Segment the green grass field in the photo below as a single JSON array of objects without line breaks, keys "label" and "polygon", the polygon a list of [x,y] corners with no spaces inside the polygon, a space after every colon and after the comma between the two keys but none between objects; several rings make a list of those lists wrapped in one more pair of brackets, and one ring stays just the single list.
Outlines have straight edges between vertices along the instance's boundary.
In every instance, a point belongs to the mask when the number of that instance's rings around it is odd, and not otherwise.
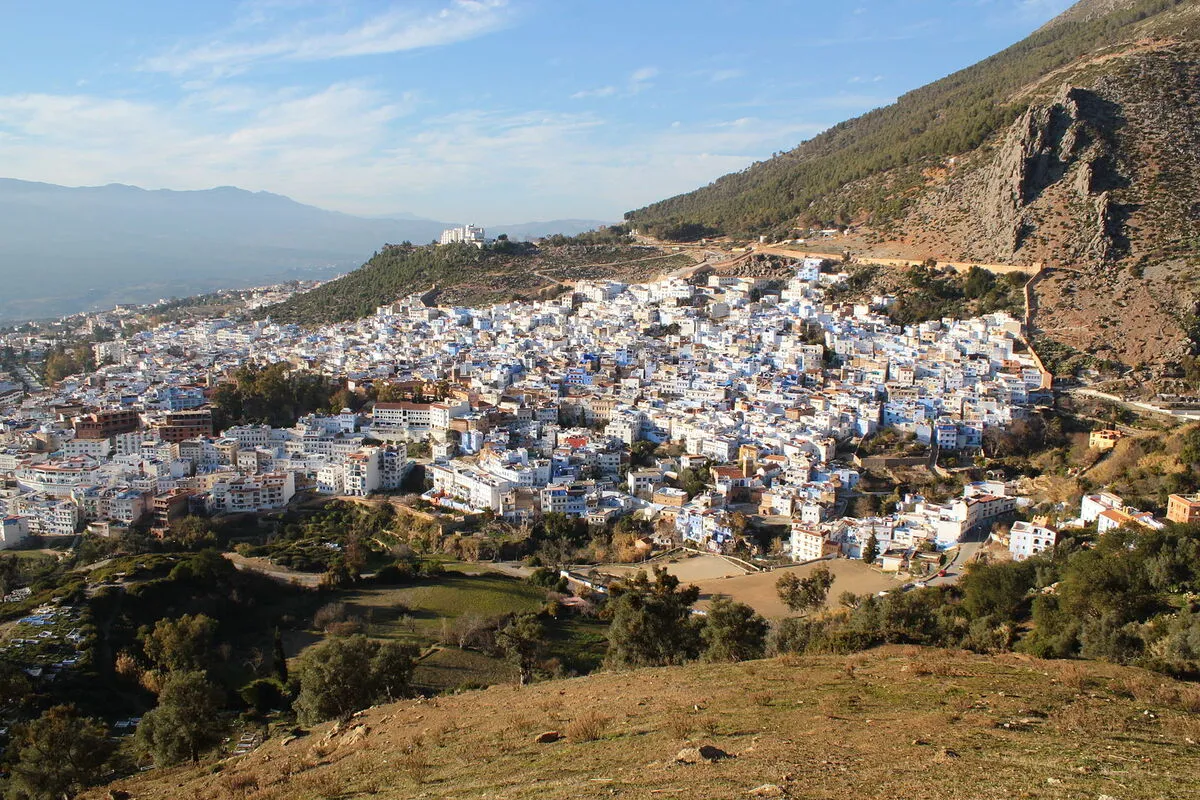
[{"label": "green grass field", "polygon": [[545,590],[516,579],[495,573],[470,574],[454,571],[448,571],[434,578],[421,580],[414,585],[397,587],[376,586],[353,589],[338,598],[369,623],[371,635],[379,638],[429,641],[437,639],[442,631],[443,622],[450,625],[461,616],[468,615],[484,618],[511,613],[533,612],[539,610],[545,601]]},{"label": "green grass field", "polygon": [[[443,574],[398,586],[361,585],[342,591],[329,599],[346,604],[346,616],[361,620],[365,634],[373,638],[411,643],[425,650],[441,642],[457,623],[478,622],[509,614],[541,611],[547,600],[546,590],[510,576],[481,569],[481,565],[446,562]],[[515,670],[502,659],[444,644],[421,659],[413,681],[420,689],[434,692],[509,682],[517,678]],[[566,613],[547,624],[547,645],[549,657],[557,660],[560,674],[584,674],[599,667],[607,646],[606,623]],[[319,631],[289,633],[289,653],[312,644],[324,637]]]}]

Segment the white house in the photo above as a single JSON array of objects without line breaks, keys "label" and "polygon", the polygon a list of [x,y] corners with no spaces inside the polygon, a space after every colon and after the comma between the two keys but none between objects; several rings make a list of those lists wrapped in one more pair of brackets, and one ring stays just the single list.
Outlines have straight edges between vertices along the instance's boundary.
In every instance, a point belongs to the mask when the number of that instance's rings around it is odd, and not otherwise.
[{"label": "white house", "polygon": [[1015,521],[1012,526],[1010,533],[1009,548],[1014,560],[1021,561],[1045,551],[1053,548],[1057,540],[1057,531],[1051,528],[1036,525],[1023,521]]}]

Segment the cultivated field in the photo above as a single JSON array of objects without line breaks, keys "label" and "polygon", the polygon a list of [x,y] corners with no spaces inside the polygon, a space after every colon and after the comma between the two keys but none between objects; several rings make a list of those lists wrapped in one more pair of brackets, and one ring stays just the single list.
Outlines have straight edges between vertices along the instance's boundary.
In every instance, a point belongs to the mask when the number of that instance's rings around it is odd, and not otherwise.
[{"label": "cultivated field", "polygon": [[[448,563],[443,574],[415,579],[405,585],[383,586],[368,582],[332,595],[331,600],[345,605],[344,617],[359,621],[365,634],[375,639],[394,640],[416,645],[424,652],[414,676],[414,684],[425,691],[435,691],[515,681],[516,672],[505,660],[474,650],[460,650],[458,632],[485,626],[492,618],[541,610],[547,601],[547,591],[516,577],[486,569],[484,565]],[[606,649],[606,624],[567,612],[545,624],[549,655],[558,659],[561,674],[577,674],[597,667]],[[285,639],[288,655],[294,655],[325,637],[323,631],[311,630],[286,632]]]},{"label": "cultivated field", "polygon": [[[752,572],[718,556],[705,554],[692,554],[664,559],[655,559],[643,564],[631,565],[614,564],[597,567],[598,571],[614,576],[631,575],[644,568],[648,573],[653,566],[663,567],[685,584],[694,583],[701,589],[701,598],[696,607],[706,609],[712,595],[720,593],[751,606],[768,619],[786,616],[790,613],[779,600],[774,586],[782,573],[793,572],[802,576],[810,574],[819,564],[811,564],[777,569],[770,572]],[[859,561],[842,559],[819,561],[833,572],[835,581],[828,597],[830,605],[836,605],[839,594],[848,591],[858,594],[866,594],[896,588],[899,584],[895,578],[883,575]]]},{"label": "cultivated field", "polygon": [[596,568],[601,573],[616,576],[632,575],[641,570],[650,573],[653,567],[665,568],[668,572],[677,577],[684,583],[695,583],[721,578],[746,575],[748,570],[716,555],[687,553],[679,553],[663,558],[657,558],[638,564],[614,564],[602,565]]}]

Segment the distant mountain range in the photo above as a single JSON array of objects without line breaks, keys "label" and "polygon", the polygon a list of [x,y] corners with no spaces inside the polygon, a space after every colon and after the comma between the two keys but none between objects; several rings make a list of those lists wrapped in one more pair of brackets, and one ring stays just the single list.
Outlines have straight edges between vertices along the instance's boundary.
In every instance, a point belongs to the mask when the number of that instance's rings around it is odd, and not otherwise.
[{"label": "distant mountain range", "polygon": [[[299,278],[324,278],[362,264],[386,243],[429,242],[453,224],[401,214],[386,218],[364,218],[307,206],[280,195],[226,187],[197,191],[146,190],[121,184],[75,188],[0,178],[0,321],[54,317],[129,302],[148,302],[164,297],[192,295],[220,288],[235,288]],[[554,233],[573,234],[602,225],[598,220],[562,220],[488,228],[490,235],[507,232],[512,239],[534,238]]]}]

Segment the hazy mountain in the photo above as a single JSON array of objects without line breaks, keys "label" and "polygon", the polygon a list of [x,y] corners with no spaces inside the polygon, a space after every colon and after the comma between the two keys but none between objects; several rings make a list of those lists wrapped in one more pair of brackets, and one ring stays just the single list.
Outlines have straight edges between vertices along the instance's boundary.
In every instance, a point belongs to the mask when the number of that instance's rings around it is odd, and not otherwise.
[{"label": "hazy mountain", "polygon": [[226,187],[200,191],[145,190],[125,185],[74,188],[12,180],[0,180],[0,276],[5,290],[0,295],[0,320],[53,316],[125,302],[144,302],[167,296],[183,296],[222,287],[244,286],[291,278],[326,276],[359,264],[385,243],[407,240],[429,242],[446,226],[431,220],[370,220],[307,206],[278,195]]},{"label": "hazy mountain", "polygon": [[664,238],[693,238],[711,233],[784,235],[813,226],[852,225],[855,233],[841,243],[861,255],[992,263],[1043,263],[1050,268],[1033,287],[1034,332],[1058,352],[1131,365],[1156,363],[1167,376],[1188,356],[1200,349],[1200,129],[1200,4],[1192,0],[1083,0],[1022,41],[973,66],[902,96],[893,104],[838,125],[790,151],[700,188],[625,215],[637,229]]},{"label": "hazy mountain", "polygon": [[[52,317],[85,310],[109,307],[118,302],[148,302],[162,297],[191,295],[219,288],[233,288],[297,278],[329,277],[362,264],[387,243],[428,243],[453,224],[421,218],[405,211],[386,218],[366,218],[318,209],[275,194],[224,187],[200,191],[147,190],[121,184],[75,188],[0,178],[0,321]],[[588,220],[561,220],[500,226],[488,234],[506,232],[515,240],[554,233],[574,234],[603,224]]]}]

